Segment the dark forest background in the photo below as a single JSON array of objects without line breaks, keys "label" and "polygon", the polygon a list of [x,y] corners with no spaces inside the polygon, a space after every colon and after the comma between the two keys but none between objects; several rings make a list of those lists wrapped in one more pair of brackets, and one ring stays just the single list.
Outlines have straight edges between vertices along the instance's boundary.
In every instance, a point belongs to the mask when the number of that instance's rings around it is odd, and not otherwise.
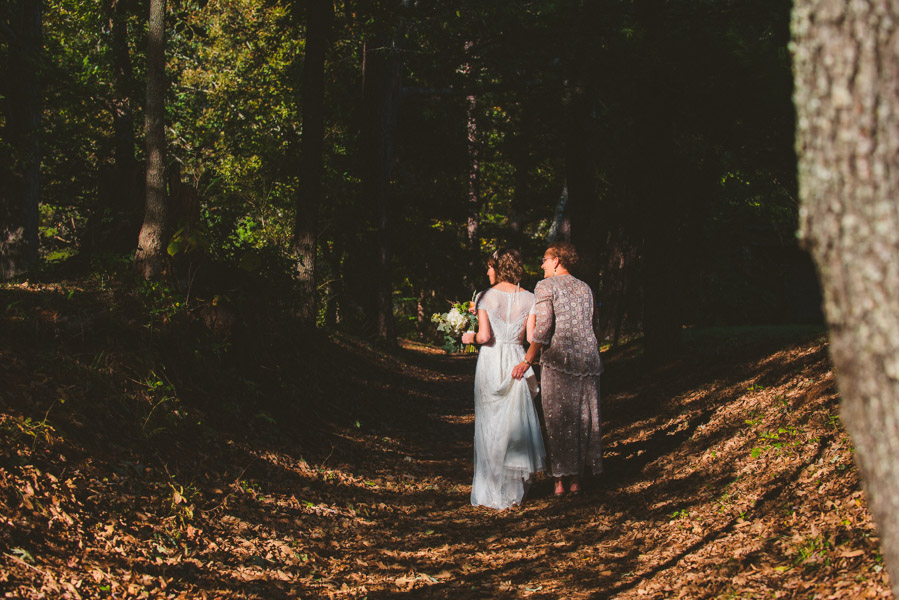
[{"label": "dark forest background", "polygon": [[[288,311],[308,327],[335,327],[393,345],[398,337],[434,340],[430,315],[486,286],[483,261],[498,246],[519,247],[527,260],[527,287],[537,282],[539,257],[547,241],[570,238],[583,254],[578,274],[595,288],[607,343],[615,345],[642,333],[649,357],[664,358],[677,352],[683,326],[820,322],[820,301],[813,265],[795,239],[798,212],[789,36],[790,2],[780,0],[566,1],[525,2],[196,0],[13,0],[0,6],[0,270],[5,279],[22,279],[66,269],[90,274],[133,273],[135,287],[169,301],[173,311],[212,311],[220,322],[252,297],[271,310]],[[154,49],[164,48],[164,71],[153,68]],[[165,27],[152,28],[152,15],[165,14]]]}]

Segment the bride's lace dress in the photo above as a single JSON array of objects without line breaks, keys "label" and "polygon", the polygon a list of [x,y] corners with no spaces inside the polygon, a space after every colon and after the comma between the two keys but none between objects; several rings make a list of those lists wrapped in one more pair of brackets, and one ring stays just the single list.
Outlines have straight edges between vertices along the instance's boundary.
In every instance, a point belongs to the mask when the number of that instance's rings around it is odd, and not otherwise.
[{"label": "bride's lace dress", "polygon": [[471,496],[471,505],[481,505],[497,509],[504,509],[521,502],[528,482],[534,474],[544,469],[545,453],[538,418],[532,401],[537,391],[534,372],[530,368],[523,379],[517,381],[511,377],[512,368],[523,360],[526,321],[536,299],[533,294],[523,290],[505,292],[490,288],[483,294],[477,308],[486,311],[493,334],[493,340],[480,348],[475,378],[474,397],[475,410],[474,473]]}]

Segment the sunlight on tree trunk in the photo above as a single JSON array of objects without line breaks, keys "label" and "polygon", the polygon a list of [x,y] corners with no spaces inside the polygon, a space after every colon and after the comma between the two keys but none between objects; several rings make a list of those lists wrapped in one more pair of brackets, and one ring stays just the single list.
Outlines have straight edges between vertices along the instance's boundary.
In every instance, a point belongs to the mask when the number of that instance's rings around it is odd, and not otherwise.
[{"label": "sunlight on tree trunk", "polygon": [[839,0],[818,1],[798,0],[793,15],[795,93],[801,200],[801,237],[808,244],[817,263],[824,290],[824,307],[831,333],[831,352],[842,399],[842,419],[856,446],[856,456],[874,519],[881,533],[883,557],[890,573],[894,592],[899,597],[899,371],[899,213],[895,199],[899,196],[899,56],[896,43],[899,8],[895,3],[845,3]]},{"label": "sunlight on tree trunk", "polygon": [[167,272],[166,248],[168,224],[168,208],[166,194],[164,109],[166,83],[165,78],[165,24],[166,0],[150,0],[147,89],[145,128],[147,162],[146,171],[146,210],[143,225],[140,232],[137,251],[135,255],[135,268],[144,279],[158,279]]}]

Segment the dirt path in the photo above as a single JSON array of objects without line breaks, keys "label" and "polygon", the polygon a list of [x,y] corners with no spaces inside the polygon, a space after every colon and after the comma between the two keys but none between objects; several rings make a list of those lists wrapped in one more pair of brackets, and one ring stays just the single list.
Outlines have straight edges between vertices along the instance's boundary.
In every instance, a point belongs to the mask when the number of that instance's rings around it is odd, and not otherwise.
[{"label": "dirt path", "polygon": [[583,552],[585,547],[601,545],[608,534],[608,519],[603,517],[601,479],[582,498],[559,500],[552,498],[550,482],[543,477],[532,490],[523,507],[499,512],[469,505],[473,427],[472,391],[474,358],[451,357],[408,348],[402,370],[373,403],[389,406],[401,417],[386,419],[373,425],[377,432],[365,435],[365,424],[350,441],[366,450],[363,461],[355,450],[348,453],[349,462],[336,462],[324,477],[347,478],[346,487],[334,491],[342,502],[350,504],[358,517],[344,527],[332,527],[317,541],[332,561],[323,571],[346,592],[353,592],[353,584],[370,598],[405,597],[463,598],[584,597],[597,591],[595,566]]},{"label": "dirt path", "polygon": [[[375,425],[380,432],[354,437],[353,442],[366,450],[367,460],[335,464],[335,477],[353,477],[337,502],[351,502],[358,518],[333,526],[340,518],[322,519],[332,526],[317,541],[324,584],[336,593],[363,594],[371,598],[533,598],[754,597],[809,597],[814,594],[889,596],[871,538],[873,533],[849,458],[849,442],[834,423],[836,397],[821,340],[796,344],[764,343],[719,361],[707,355],[695,362],[683,361],[649,377],[626,355],[613,362],[604,383],[607,473],[593,480],[581,498],[554,499],[549,480],[542,477],[521,509],[498,512],[470,506],[473,360],[407,350],[401,371],[373,403],[399,417]],[[780,430],[780,441],[769,439]]]}]

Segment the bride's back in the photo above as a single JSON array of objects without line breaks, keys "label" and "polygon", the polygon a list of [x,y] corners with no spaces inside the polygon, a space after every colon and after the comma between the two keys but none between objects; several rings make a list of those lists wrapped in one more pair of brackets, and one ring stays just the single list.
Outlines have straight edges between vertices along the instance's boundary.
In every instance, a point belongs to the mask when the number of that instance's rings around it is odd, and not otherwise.
[{"label": "bride's back", "polygon": [[478,302],[477,308],[485,310],[488,314],[495,342],[504,343],[520,343],[526,324],[527,317],[535,303],[535,294],[517,287],[512,291],[502,291],[495,288],[491,288],[484,292]]}]

